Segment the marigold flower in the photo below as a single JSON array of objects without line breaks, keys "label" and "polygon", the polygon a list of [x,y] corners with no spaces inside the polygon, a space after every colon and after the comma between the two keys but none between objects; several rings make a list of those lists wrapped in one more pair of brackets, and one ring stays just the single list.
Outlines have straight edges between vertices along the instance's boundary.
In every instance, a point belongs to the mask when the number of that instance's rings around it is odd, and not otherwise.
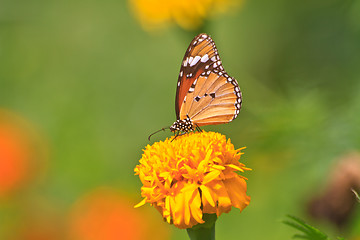
[{"label": "marigold flower", "polygon": [[131,7],[145,29],[150,30],[160,27],[169,23],[174,22],[186,30],[194,30],[201,26],[201,25],[205,19],[212,15],[223,12],[236,6],[243,1],[239,0],[164,0],[130,0]]},{"label": "marigold flower", "polygon": [[30,180],[37,174],[38,174],[42,167],[40,164],[43,163],[45,150],[43,147],[43,143],[34,127],[24,119],[16,114],[4,109],[0,109],[0,198],[10,195],[24,186],[29,184]]},{"label": "marigold flower", "polygon": [[169,233],[162,223],[159,219],[155,219],[146,211],[136,211],[131,204],[132,200],[127,194],[121,193],[109,187],[99,187],[86,194],[79,199],[73,207],[71,211],[69,225],[69,239],[80,240],[117,240],[121,239],[132,240],[145,240],[154,239],[153,236],[157,236],[156,239],[169,239]]},{"label": "marigold flower", "polygon": [[202,132],[191,133],[181,136],[175,137],[146,146],[139,165],[135,167],[135,174],[139,176],[142,183],[141,194],[144,198],[136,207],[143,205],[147,202],[156,208],[168,223],[172,223],[179,228],[190,228],[195,225],[204,222],[202,218],[204,213],[221,215],[230,211],[232,206],[239,208],[241,212],[250,202],[250,197],[246,195],[247,187],[246,182],[246,178],[237,174],[236,171],[243,172],[250,169],[245,167],[245,165],[239,162],[240,157],[244,148],[236,149],[229,139],[219,133],[202,131]]}]

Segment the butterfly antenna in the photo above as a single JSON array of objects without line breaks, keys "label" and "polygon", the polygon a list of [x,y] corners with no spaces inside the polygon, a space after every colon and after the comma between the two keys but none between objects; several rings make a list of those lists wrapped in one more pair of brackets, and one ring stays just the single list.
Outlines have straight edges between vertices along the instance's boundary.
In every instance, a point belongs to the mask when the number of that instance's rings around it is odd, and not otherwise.
[{"label": "butterfly antenna", "polygon": [[151,136],[152,136],[157,133],[161,131],[165,131],[166,129],[170,129],[170,127],[163,127],[163,128],[149,135],[148,140],[150,141]]}]

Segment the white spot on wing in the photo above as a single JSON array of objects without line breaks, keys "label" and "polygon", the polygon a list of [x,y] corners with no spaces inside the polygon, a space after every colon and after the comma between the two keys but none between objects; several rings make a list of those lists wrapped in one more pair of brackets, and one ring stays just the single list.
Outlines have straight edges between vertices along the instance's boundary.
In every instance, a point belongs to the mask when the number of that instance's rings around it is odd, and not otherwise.
[{"label": "white spot on wing", "polygon": [[189,65],[190,65],[193,59],[193,57],[191,55],[188,59],[188,61]]},{"label": "white spot on wing", "polygon": [[190,67],[195,65],[201,58],[200,56],[195,56],[195,57],[190,64]]},{"label": "white spot on wing", "polygon": [[206,63],[204,62],[208,61],[209,57],[208,58],[208,54],[206,54],[201,58],[201,62]]}]

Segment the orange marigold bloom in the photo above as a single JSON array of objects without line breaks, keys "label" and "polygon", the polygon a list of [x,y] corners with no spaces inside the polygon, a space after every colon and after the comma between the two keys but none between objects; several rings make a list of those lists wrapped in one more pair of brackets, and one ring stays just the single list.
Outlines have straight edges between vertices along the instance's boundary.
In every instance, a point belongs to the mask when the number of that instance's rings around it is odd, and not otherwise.
[{"label": "orange marigold bloom", "polygon": [[143,205],[147,202],[154,206],[162,215],[168,223],[172,223],[179,228],[190,228],[195,225],[204,222],[202,218],[204,213],[212,214],[215,213],[219,216],[225,212],[229,212],[232,206],[239,208],[241,212],[250,202],[250,198],[246,193],[247,189],[246,178],[237,174],[236,171],[244,172],[244,170],[251,170],[243,164],[239,162],[240,157],[244,148],[236,149],[229,139],[219,133],[202,131],[204,132],[193,132],[182,136],[174,137],[147,146],[140,160],[140,164],[136,166],[135,173],[139,176],[142,183],[141,194],[144,198],[136,207]]},{"label": "orange marigold bloom", "polygon": [[69,224],[69,239],[78,240],[118,240],[122,239],[129,240],[145,240],[154,239],[154,235],[158,239],[169,239],[169,233],[162,223],[159,219],[153,219],[152,215],[145,211],[136,211],[131,204],[132,198],[111,188],[107,187],[99,187],[80,198],[74,206],[71,212]]},{"label": "orange marigold bloom", "polygon": [[34,127],[24,119],[16,114],[4,109],[0,109],[0,198],[11,195],[11,194],[29,183],[36,174],[38,174],[42,167],[43,166],[39,165],[43,163],[45,150],[42,141]]},{"label": "orange marigold bloom", "polygon": [[181,27],[187,30],[194,30],[201,26],[204,20],[210,16],[215,14],[224,12],[237,6],[242,0],[165,0],[130,0],[131,7],[145,29],[150,30],[161,27],[169,23],[174,22]]}]

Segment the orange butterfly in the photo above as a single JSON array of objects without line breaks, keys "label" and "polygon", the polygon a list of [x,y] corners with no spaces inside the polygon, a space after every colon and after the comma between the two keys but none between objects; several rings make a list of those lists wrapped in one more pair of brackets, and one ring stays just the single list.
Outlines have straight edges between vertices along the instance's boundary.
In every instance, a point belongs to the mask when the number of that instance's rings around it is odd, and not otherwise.
[{"label": "orange butterfly", "polygon": [[[224,70],[217,50],[214,42],[210,36],[206,34],[200,34],[193,39],[188,48],[183,59],[178,80],[175,106],[177,119],[169,128],[173,132],[177,132],[177,136],[181,132],[185,133],[192,131],[201,126],[227,123],[238,117],[242,102],[242,95],[240,89],[236,80],[228,75]],[[150,137],[156,133],[167,128],[164,128],[148,136]]]}]

